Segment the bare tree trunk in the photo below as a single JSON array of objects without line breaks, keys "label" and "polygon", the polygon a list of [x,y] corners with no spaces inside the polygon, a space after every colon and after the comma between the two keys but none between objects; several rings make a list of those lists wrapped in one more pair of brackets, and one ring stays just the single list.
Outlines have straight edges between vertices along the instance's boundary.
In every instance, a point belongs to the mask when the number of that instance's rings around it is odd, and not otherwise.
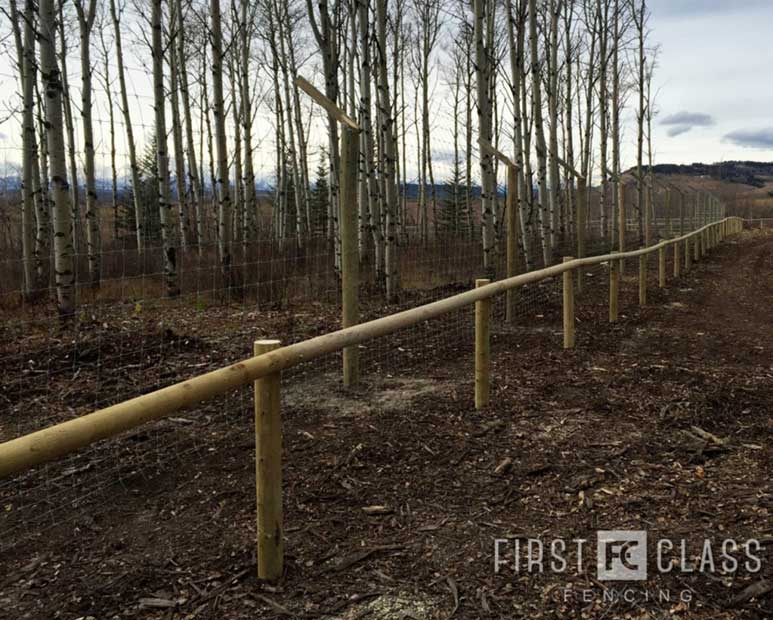
[{"label": "bare tree trunk", "polygon": [[[568,0],[565,6],[566,10],[565,21],[565,58],[566,90],[564,102],[564,121],[565,136],[564,143],[565,159],[571,168],[575,167],[573,87],[575,87],[573,72],[574,54],[574,45],[572,40],[573,4],[572,0]],[[565,179],[565,208],[563,212],[563,231],[565,241],[573,238],[575,204],[574,195],[574,176],[566,170]]]},{"label": "bare tree trunk", "polygon": [[50,155],[51,187],[54,204],[53,218],[54,232],[54,266],[58,311],[61,318],[67,320],[73,316],[75,309],[73,255],[71,211],[65,154],[62,111],[62,87],[61,76],[57,63],[56,40],[56,10],[54,0],[39,0],[40,58],[41,74],[47,102],[45,115],[48,150]]},{"label": "bare tree trunk", "polygon": [[644,196],[643,158],[644,125],[645,105],[644,101],[645,95],[645,67],[646,59],[644,43],[646,34],[645,30],[646,24],[646,0],[641,0],[640,9],[637,15],[636,4],[637,0],[631,0],[631,11],[637,31],[638,41],[638,56],[637,60],[638,70],[638,79],[637,83],[638,91],[637,132],[637,177],[636,181],[637,195],[637,203],[639,222],[639,232],[640,240],[649,245],[643,219],[646,208]]},{"label": "bare tree trunk", "polygon": [[[59,59],[63,92],[63,106],[65,126],[67,133],[67,144],[70,179],[70,184],[73,233],[72,237],[75,257],[75,270],[77,270],[77,261],[81,251],[81,231],[78,174],[78,169],[76,157],[76,145],[74,123],[70,93],[67,65],[67,51],[64,22],[64,1],[58,5],[59,20],[58,25],[60,38]],[[43,178],[47,178],[46,151],[46,139],[41,135],[40,171]],[[41,187],[43,192],[47,192],[47,186],[44,182]],[[39,102],[43,100],[38,96]]]},{"label": "bare tree trunk", "polygon": [[[377,284],[382,285],[385,281],[385,247],[384,230],[382,226],[382,217],[373,160],[374,146],[373,124],[371,117],[371,92],[370,81],[373,74],[371,65],[370,40],[369,0],[358,0],[360,55],[360,98],[359,115],[362,134],[361,162],[366,184],[370,234],[373,239],[375,275]],[[389,115],[389,102],[387,90],[386,114]],[[380,112],[384,113],[384,101],[382,101]],[[387,77],[380,73],[380,81]],[[375,0],[378,4],[382,0]]]},{"label": "bare tree trunk", "polygon": [[156,135],[158,203],[164,266],[164,278],[167,297],[176,297],[180,292],[177,270],[177,259],[174,229],[171,216],[169,167],[167,145],[167,132],[166,127],[163,56],[164,52],[162,18],[162,0],[152,0],[152,14],[151,18],[152,36],[153,79]]},{"label": "bare tree trunk", "polygon": [[121,99],[121,106],[127,138],[127,143],[133,191],[134,208],[136,227],[136,246],[138,253],[142,254],[142,210],[140,202],[138,189],[140,185],[139,170],[137,162],[136,149],[128,100],[128,93],[126,85],[122,43],[119,14],[116,8],[116,0],[110,0],[110,10],[114,28],[114,35],[116,47],[116,57]]},{"label": "bare tree trunk", "polygon": [[[31,301],[36,287],[35,264],[38,259],[35,250],[35,226],[34,221],[35,213],[34,196],[32,180],[32,159],[33,145],[30,141],[30,135],[35,141],[34,110],[33,96],[34,92],[33,72],[34,68],[34,55],[31,64],[27,57],[30,53],[34,54],[34,37],[30,39],[27,33],[33,30],[33,23],[29,21],[32,16],[27,5],[23,18],[20,18],[15,0],[9,0],[10,19],[16,46],[18,68],[22,93],[23,113],[22,128],[23,132],[22,169],[21,191],[22,197],[21,239],[22,243],[22,270],[23,274],[22,295],[26,301]],[[22,41],[20,20],[24,21],[24,40]]]},{"label": "bare tree trunk", "polygon": [[224,289],[229,290],[234,284],[232,273],[233,264],[232,257],[231,197],[225,124],[225,115],[223,85],[223,57],[220,0],[210,0],[210,33],[212,53],[213,110],[215,121],[215,138],[217,149],[217,171],[216,186],[218,206],[218,254],[221,265]]},{"label": "bare tree trunk", "polygon": [[105,31],[100,23],[99,32],[103,58],[103,71],[102,76],[108,107],[110,139],[111,190],[111,206],[113,213],[113,236],[114,240],[118,240],[118,224],[119,220],[118,209],[118,199],[117,158],[115,127],[115,117],[113,101],[112,85],[110,75],[110,49],[107,44],[105,37]]},{"label": "bare tree trunk", "polygon": [[[490,82],[492,71],[492,52],[487,35],[488,12],[494,10],[493,2],[489,0],[474,0],[473,6],[474,24],[475,59],[477,82],[477,107],[480,139],[490,143],[492,138],[492,119]],[[496,265],[495,246],[494,211],[496,207],[495,196],[496,188],[492,187],[493,173],[492,155],[486,150],[480,149],[482,234],[484,261],[484,270],[492,275]]]},{"label": "bare tree trunk", "polygon": [[559,198],[560,184],[558,157],[558,127],[559,123],[558,104],[558,34],[562,0],[550,0],[549,6],[550,16],[548,51],[548,84],[547,91],[549,122],[549,148],[548,161],[549,185],[550,245],[555,248],[560,216],[560,202]]},{"label": "bare tree trunk", "polygon": [[621,35],[620,24],[620,0],[614,0],[613,67],[612,108],[612,150],[614,195],[617,220],[619,252],[625,252],[626,217],[625,210],[625,190],[621,177],[621,164],[620,149],[621,145],[620,124],[621,93],[620,88],[621,75],[620,58]]},{"label": "bare tree trunk", "polygon": [[96,0],[89,0],[88,8],[84,7],[83,0],[74,0],[78,17],[81,45],[81,78],[82,82],[81,113],[84,137],[85,172],[86,182],[86,228],[88,265],[91,287],[99,287],[101,276],[101,246],[99,209],[96,188],[95,155],[92,116],[92,69],[90,57],[90,37],[96,14]]},{"label": "bare tree trunk", "polygon": [[229,56],[228,62],[231,91],[231,106],[234,142],[233,151],[234,179],[234,188],[232,202],[232,239],[242,242],[243,257],[242,262],[246,263],[247,244],[246,246],[247,233],[244,229],[245,220],[243,198],[244,194],[242,185],[243,173],[241,135],[241,104],[239,100],[236,61],[237,48],[233,47],[232,52]]},{"label": "bare tree trunk", "polygon": [[597,10],[600,16],[600,37],[599,41],[600,49],[600,81],[599,92],[600,114],[599,124],[600,132],[600,158],[601,180],[599,201],[600,205],[600,234],[603,241],[607,239],[609,228],[608,222],[609,214],[609,202],[608,155],[609,95],[608,91],[609,39],[609,0],[597,0]]},{"label": "bare tree trunk", "polygon": [[[175,167],[175,180],[177,197],[180,249],[184,251],[188,247],[190,226],[188,207],[186,200],[186,193],[183,146],[182,127],[179,108],[179,94],[180,86],[178,57],[173,47],[169,52],[171,104],[172,118],[172,132]],[[182,8],[175,2],[172,6],[172,13],[170,21],[174,24],[179,23],[176,14]]]},{"label": "bare tree trunk", "polygon": [[298,247],[302,247],[304,243],[304,225],[305,221],[302,189],[296,145],[295,126],[293,120],[293,106],[290,91],[290,78],[286,48],[289,40],[287,30],[289,19],[286,8],[280,8],[280,3],[275,2],[275,8],[278,26],[279,52],[280,65],[282,70],[284,90],[284,108],[286,120],[287,151],[286,156],[289,160],[293,182],[295,215],[295,228],[296,240]]},{"label": "bare tree trunk", "polygon": [[213,218],[209,221],[214,223],[214,232],[211,236],[219,238],[219,219],[215,213],[218,209],[218,199],[217,188],[218,184],[217,177],[215,170],[215,157],[213,135],[210,114],[212,108],[209,93],[208,85],[206,77],[207,73],[206,69],[207,59],[205,46],[202,51],[202,65],[201,76],[204,107],[204,118],[206,130],[206,137],[208,156],[208,162],[211,198],[211,206],[213,213]]},{"label": "bare tree trunk", "polygon": [[552,260],[552,249],[551,236],[546,208],[549,198],[547,184],[547,147],[545,139],[541,91],[540,66],[539,61],[536,4],[536,0],[529,0],[529,14],[530,46],[532,81],[532,95],[537,157],[538,163],[539,209],[540,230],[544,265],[549,265]]},{"label": "bare tree trunk", "polygon": [[250,0],[241,0],[241,14],[239,35],[241,60],[240,65],[240,85],[242,134],[244,153],[243,161],[244,165],[244,176],[243,180],[244,194],[244,234],[246,238],[242,242],[247,244],[257,236],[257,205],[253,156],[252,121],[252,106],[250,84],[250,44],[253,27],[253,21],[250,12]]},{"label": "bare tree trunk", "polygon": [[[335,103],[338,99],[338,49],[336,37],[341,25],[337,16],[332,19],[329,13],[328,0],[317,0],[319,15],[318,22],[311,0],[306,0],[309,18],[313,33],[323,58],[323,69],[325,76],[325,95]],[[337,121],[331,118],[329,122],[328,147],[330,171],[329,184],[330,197],[329,204],[329,237],[334,240],[336,270],[340,270],[341,261],[339,227],[338,225],[340,156]]]},{"label": "bare tree trunk", "polygon": [[177,0],[176,10],[177,22],[176,43],[177,65],[179,73],[179,85],[182,103],[185,126],[188,169],[188,177],[193,205],[193,216],[196,222],[190,228],[190,232],[194,234],[194,240],[198,247],[199,256],[201,256],[204,243],[204,226],[202,208],[203,195],[196,156],[196,150],[194,144],[194,139],[188,76],[186,65],[185,32],[181,0]]},{"label": "bare tree trunk", "polygon": [[380,125],[383,147],[383,174],[385,186],[386,228],[386,239],[384,261],[386,281],[386,296],[388,303],[397,301],[399,285],[398,246],[396,236],[396,223],[398,211],[398,200],[395,173],[395,167],[398,157],[395,149],[397,142],[394,129],[395,119],[391,105],[388,80],[386,23],[387,19],[387,0],[376,0],[377,28],[378,72],[379,76],[378,87],[378,98]]},{"label": "bare tree trunk", "polygon": [[517,191],[516,202],[519,214],[524,260],[527,271],[533,269],[529,233],[527,229],[528,215],[526,209],[528,204],[526,199],[527,191],[524,173],[524,161],[522,127],[522,117],[520,112],[521,90],[524,56],[524,27],[525,23],[523,7],[523,3],[519,1],[517,16],[513,10],[512,2],[508,0],[505,3],[507,14],[507,21],[509,48],[511,89],[513,104],[513,137],[515,157],[514,162],[518,167],[516,174],[516,187],[508,191]]}]

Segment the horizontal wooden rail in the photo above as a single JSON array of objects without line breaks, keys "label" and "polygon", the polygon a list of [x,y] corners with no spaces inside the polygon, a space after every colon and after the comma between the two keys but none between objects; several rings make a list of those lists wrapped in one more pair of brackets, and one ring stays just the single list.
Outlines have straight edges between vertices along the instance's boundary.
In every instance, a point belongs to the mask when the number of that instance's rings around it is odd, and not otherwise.
[{"label": "horizontal wooden rail", "polygon": [[[0,444],[0,479],[66,455],[100,440],[106,439],[249,384],[263,377],[320,357],[403,329],[483,301],[514,288],[558,276],[570,270],[653,253],[664,247],[701,235],[704,231],[727,221],[739,222],[741,218],[725,218],[677,238],[665,240],[655,245],[633,251],[576,259],[488,284],[441,300],[286,346],[198,376]],[[737,226],[732,231],[736,232],[741,228]]]}]

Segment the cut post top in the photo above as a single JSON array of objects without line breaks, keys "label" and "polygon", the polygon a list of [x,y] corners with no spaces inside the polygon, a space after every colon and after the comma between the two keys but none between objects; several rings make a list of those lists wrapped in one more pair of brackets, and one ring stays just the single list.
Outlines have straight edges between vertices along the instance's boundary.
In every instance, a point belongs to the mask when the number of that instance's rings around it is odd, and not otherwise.
[{"label": "cut post top", "polygon": [[296,79],[296,86],[305,92],[318,104],[327,111],[330,116],[341,123],[356,131],[361,131],[360,126],[339,107],[317,89],[309,82],[299,75]]},{"label": "cut post top", "polygon": [[489,142],[483,139],[479,139],[479,145],[481,150],[496,158],[505,165],[517,170],[522,167],[516,164],[507,156],[496,148]]}]

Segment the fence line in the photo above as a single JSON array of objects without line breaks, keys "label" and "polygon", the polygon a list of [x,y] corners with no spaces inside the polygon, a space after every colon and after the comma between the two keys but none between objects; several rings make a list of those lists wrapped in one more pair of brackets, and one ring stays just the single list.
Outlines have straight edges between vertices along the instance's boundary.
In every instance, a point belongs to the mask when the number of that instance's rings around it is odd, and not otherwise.
[{"label": "fence line", "polygon": [[[185,408],[204,403],[239,387],[255,382],[256,446],[256,463],[262,463],[271,455],[274,465],[269,472],[258,476],[258,514],[265,513],[258,530],[260,578],[274,579],[281,575],[282,558],[281,531],[281,474],[281,459],[276,445],[281,446],[281,425],[276,423],[278,395],[265,392],[269,380],[273,390],[278,390],[280,372],[344,349],[415,326],[474,305],[481,320],[475,324],[475,403],[478,408],[486,407],[490,396],[490,331],[487,320],[494,298],[522,287],[561,275],[564,285],[564,348],[574,348],[574,278],[578,269],[610,263],[609,321],[617,320],[618,282],[625,260],[639,258],[640,303],[646,303],[646,284],[649,254],[658,253],[658,286],[665,286],[666,249],[673,245],[675,277],[680,271],[678,266],[683,252],[687,270],[693,257],[698,260],[727,236],[742,231],[745,222],[741,218],[731,217],[707,225],[688,234],[637,250],[578,259],[568,258],[560,264],[486,284],[482,282],[474,289],[424,305],[259,354],[264,348],[256,347],[256,356],[234,364],[0,444],[0,479],[81,449],[100,440],[110,438],[151,421],[158,420]],[[272,522],[273,534],[259,531],[261,523]],[[260,420],[274,420],[269,424],[270,432]]]},{"label": "fence line", "polygon": [[697,255],[706,244],[706,233],[722,227],[722,235],[740,231],[741,218],[730,217],[679,237],[663,241],[653,246],[627,252],[576,259],[488,284],[447,298],[280,348],[99,410],[0,444],[0,478],[63,456],[102,439],[108,438],[253,382],[267,375],[287,369],[299,364],[403,329],[504,293],[515,288],[586,267],[617,260],[622,264],[627,259],[645,256],[668,246],[685,242],[687,249],[692,242]]}]

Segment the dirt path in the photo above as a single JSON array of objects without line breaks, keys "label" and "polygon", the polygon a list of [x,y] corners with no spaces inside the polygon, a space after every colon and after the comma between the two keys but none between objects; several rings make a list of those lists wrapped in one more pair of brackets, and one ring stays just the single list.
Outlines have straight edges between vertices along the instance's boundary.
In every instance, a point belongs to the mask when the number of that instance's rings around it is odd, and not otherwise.
[{"label": "dirt path", "polygon": [[[484,412],[473,411],[470,346],[434,351],[437,366],[407,373],[386,370],[360,393],[347,394],[319,378],[292,392],[285,403],[287,576],[277,588],[258,584],[254,578],[254,468],[248,400],[236,404],[237,424],[205,427],[204,449],[179,456],[179,465],[150,481],[129,480],[110,494],[109,506],[93,518],[86,514],[13,551],[0,571],[0,618],[342,618],[346,619],[513,618],[773,618],[771,593],[734,600],[746,587],[773,579],[773,552],[762,549],[759,573],[740,568],[734,575],[676,569],[660,575],[653,540],[665,538],[675,542],[674,560],[681,562],[679,543],[684,540],[686,569],[699,560],[707,538],[719,557],[723,540],[763,539],[773,546],[773,488],[770,484],[773,389],[773,236],[754,232],[728,243],[663,292],[653,288],[646,309],[634,305],[635,280],[625,282],[620,323],[607,325],[604,284],[578,304],[578,348],[561,351],[557,306],[539,306],[515,328],[498,327],[494,341],[494,405]],[[594,547],[598,530],[646,530],[650,539],[648,581],[635,583],[597,581]],[[576,552],[566,552],[567,570],[551,572],[548,545],[542,573],[515,572],[511,563],[515,540],[587,539],[588,563],[578,572]],[[494,573],[494,540],[504,539],[511,564]],[[613,600],[628,585],[631,600]],[[367,506],[384,506],[376,515],[362,511]]]}]

